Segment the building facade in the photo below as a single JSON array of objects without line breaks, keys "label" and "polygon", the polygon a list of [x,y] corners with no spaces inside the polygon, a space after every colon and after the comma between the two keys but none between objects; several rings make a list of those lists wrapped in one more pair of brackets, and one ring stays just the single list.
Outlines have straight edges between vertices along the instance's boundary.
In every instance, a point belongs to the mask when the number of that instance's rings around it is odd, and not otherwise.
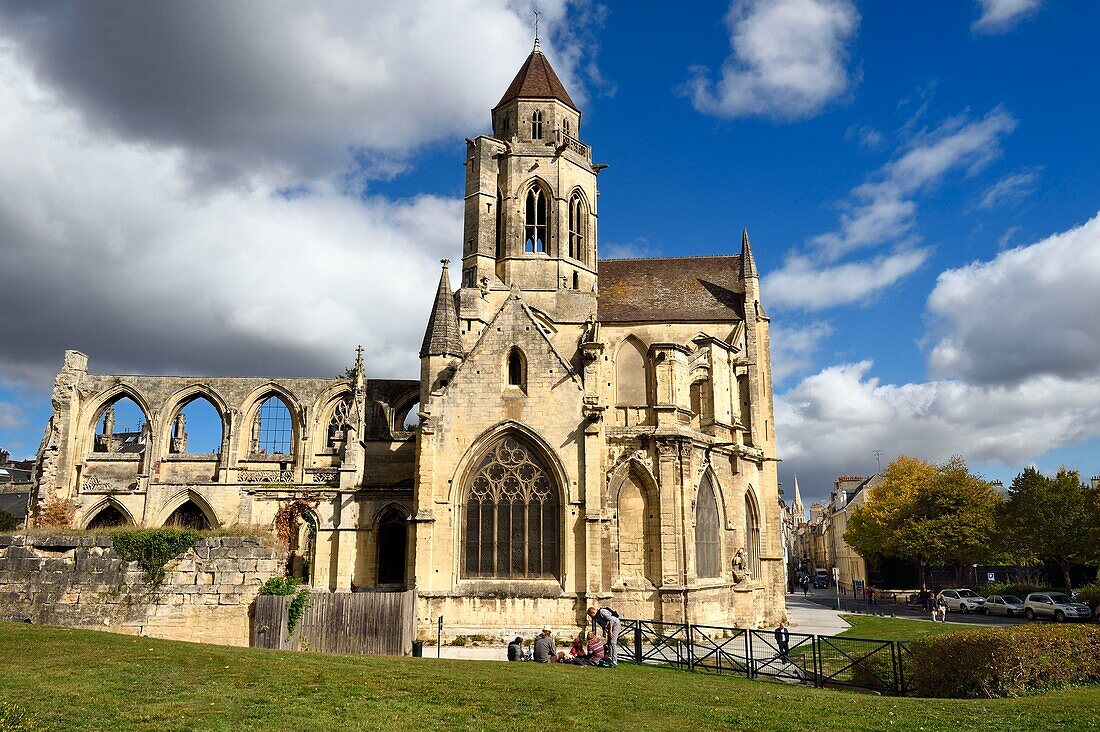
[{"label": "building facade", "polygon": [[[86,355],[69,350],[53,391],[54,410],[38,458],[36,508],[68,501],[75,526],[118,524],[274,527],[289,544],[291,570],[320,590],[416,589],[422,626],[443,615],[450,629],[577,625],[588,605],[612,605],[622,616],[748,626],[774,623],[785,615],[782,517],[777,483],[768,317],[760,300],[758,272],[746,232],[737,255],[656,259],[598,260],[598,166],[582,136],[582,116],[537,45],[491,114],[492,133],[467,140],[465,214],[459,290],[453,292],[446,260],[421,348],[419,380],[369,380],[360,355],[345,378],[288,379],[110,375],[90,373]],[[182,410],[197,399],[212,404],[222,425],[222,440],[214,451],[192,455]],[[125,429],[115,425],[115,405],[124,398],[136,404],[144,421]]]}]

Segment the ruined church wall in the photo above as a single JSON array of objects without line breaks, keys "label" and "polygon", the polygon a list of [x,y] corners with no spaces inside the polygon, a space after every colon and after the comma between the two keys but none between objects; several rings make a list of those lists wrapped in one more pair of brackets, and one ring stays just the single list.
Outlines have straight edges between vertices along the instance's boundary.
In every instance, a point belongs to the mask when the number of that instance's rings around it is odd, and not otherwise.
[{"label": "ruined church wall", "polygon": [[46,536],[0,535],[0,619],[93,629],[160,638],[243,646],[249,645],[250,607],[264,581],[283,572],[283,558],[278,550],[252,537],[207,537],[171,563],[162,587],[151,592],[137,563],[124,560],[114,551],[111,536]]}]

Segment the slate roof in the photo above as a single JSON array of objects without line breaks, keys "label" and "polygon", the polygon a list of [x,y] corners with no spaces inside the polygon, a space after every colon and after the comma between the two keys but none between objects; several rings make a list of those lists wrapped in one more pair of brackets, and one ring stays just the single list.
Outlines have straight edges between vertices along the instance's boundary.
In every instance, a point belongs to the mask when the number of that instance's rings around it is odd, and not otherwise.
[{"label": "slate roof", "polygon": [[598,319],[602,322],[672,322],[739,321],[744,319],[743,286],[739,278],[740,255],[721,255],[715,256],[600,260],[599,264]]},{"label": "slate roof", "polygon": [[541,51],[536,47],[529,56],[494,109],[498,108],[510,101],[519,98],[555,99],[564,103],[579,112],[560,80]]},{"label": "slate roof", "polygon": [[443,260],[442,272],[436,296],[426,329],[419,357],[444,355],[461,356],[463,353],[459,322],[451,289],[447,260]]}]

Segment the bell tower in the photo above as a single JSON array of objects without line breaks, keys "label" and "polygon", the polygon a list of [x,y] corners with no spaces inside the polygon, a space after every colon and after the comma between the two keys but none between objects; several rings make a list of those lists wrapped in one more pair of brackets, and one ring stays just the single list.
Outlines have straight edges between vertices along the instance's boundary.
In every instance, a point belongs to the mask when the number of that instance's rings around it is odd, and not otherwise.
[{"label": "bell tower", "polygon": [[581,141],[581,114],[535,39],[534,48],[492,112],[492,135],[467,140],[464,234],[460,306],[464,334],[481,322],[479,300],[488,301],[490,292],[518,289],[525,300],[555,318],[583,321],[595,308],[597,245],[597,175],[602,166],[593,166],[590,147]]}]

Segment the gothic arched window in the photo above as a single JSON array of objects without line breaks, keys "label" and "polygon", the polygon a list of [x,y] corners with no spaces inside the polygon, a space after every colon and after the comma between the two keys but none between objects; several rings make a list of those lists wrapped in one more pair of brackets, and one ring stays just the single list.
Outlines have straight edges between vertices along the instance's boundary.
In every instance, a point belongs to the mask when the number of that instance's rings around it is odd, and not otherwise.
[{"label": "gothic arched window", "polygon": [[526,361],[523,354],[519,348],[513,347],[508,354],[506,365],[507,373],[507,386],[526,390]]},{"label": "gothic arched window", "polygon": [[699,578],[712,578],[720,576],[720,520],[717,499],[709,477],[705,476],[700,484],[696,503],[695,518],[696,573]]},{"label": "gothic arched window", "polygon": [[527,193],[525,203],[525,251],[532,253],[542,253],[546,252],[548,205],[546,194],[540,186],[534,184]]},{"label": "gothic arched window", "polygon": [[760,528],[757,509],[751,492],[747,492],[745,496],[745,536],[747,567],[751,572],[753,579],[758,579],[760,575]]},{"label": "gothic arched window", "polygon": [[351,412],[352,404],[350,396],[338,403],[329,421],[326,432],[326,447],[339,447],[346,439],[348,429],[351,425]]},{"label": "gothic arched window", "polygon": [[543,114],[541,110],[536,110],[532,113],[531,122],[531,135],[533,140],[541,140],[542,138]]},{"label": "gothic arched window", "polygon": [[569,256],[579,260],[584,258],[584,244],[586,219],[584,201],[579,193],[574,193],[569,202],[569,214],[568,218],[569,226]]},{"label": "gothic arched window", "polygon": [[496,440],[474,470],[466,491],[463,547],[463,575],[467,577],[508,578],[557,578],[560,570],[559,547],[559,506],[558,489],[547,467],[519,437],[508,435]]}]

